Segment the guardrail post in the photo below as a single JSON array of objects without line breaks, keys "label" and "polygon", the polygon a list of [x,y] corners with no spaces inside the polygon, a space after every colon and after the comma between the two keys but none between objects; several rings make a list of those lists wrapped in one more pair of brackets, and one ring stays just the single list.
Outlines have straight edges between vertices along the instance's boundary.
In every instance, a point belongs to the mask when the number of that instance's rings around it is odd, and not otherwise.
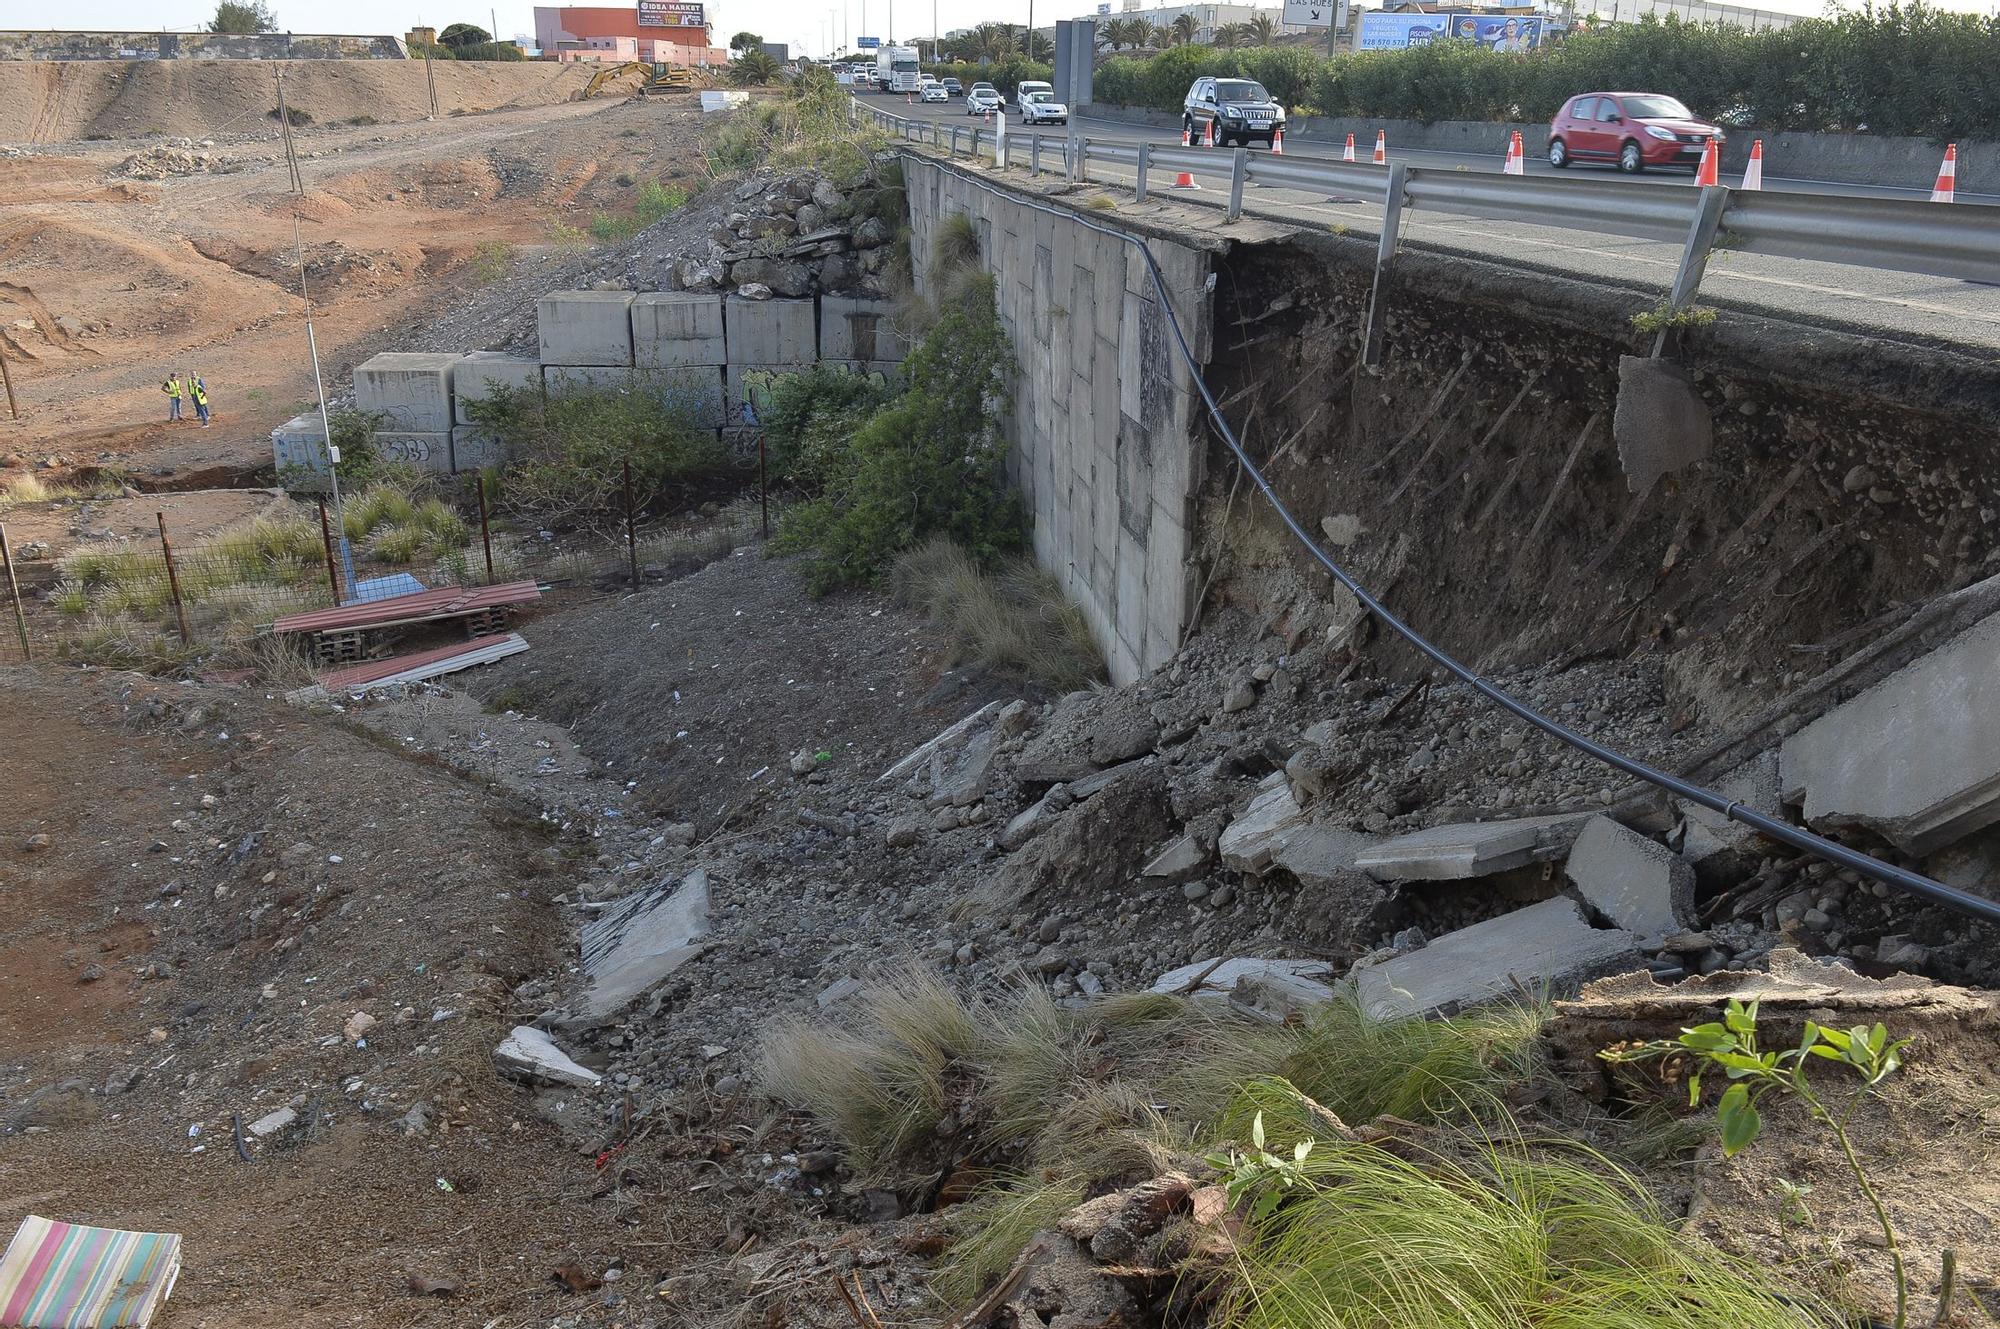
[{"label": "guardrail post", "polygon": [[1008,135],[1006,118],[1003,112],[996,121],[994,140],[994,165],[996,169],[1003,170],[1008,166]]},{"label": "guardrail post", "polygon": [[1365,366],[1373,367],[1381,364],[1390,268],[1397,248],[1407,180],[1408,166],[1401,162],[1392,162],[1389,167],[1383,219],[1364,335],[1362,361]]},{"label": "guardrail post", "polygon": [[1041,171],[1040,140],[1041,137],[1038,132],[1032,132],[1030,138],[1030,170],[1031,176],[1038,177]]},{"label": "guardrail post", "polygon": [[1137,155],[1136,201],[1143,202],[1147,197],[1151,152],[1153,145],[1150,141],[1139,144]]},{"label": "guardrail post", "polygon": [[[1668,313],[1678,313],[1692,303],[1698,291],[1730,193],[1729,187],[1716,185],[1702,188],[1673,286],[1667,298]],[[1657,333],[1651,355],[1656,358],[1663,353],[1672,326],[1663,326]]]},{"label": "guardrail post", "polygon": [[983,131],[975,125],[970,131],[968,156],[976,161],[980,154],[980,139]]},{"label": "guardrail post", "polygon": [[1248,149],[1240,146],[1233,149],[1230,192],[1226,221],[1232,223],[1240,219],[1247,171]]}]

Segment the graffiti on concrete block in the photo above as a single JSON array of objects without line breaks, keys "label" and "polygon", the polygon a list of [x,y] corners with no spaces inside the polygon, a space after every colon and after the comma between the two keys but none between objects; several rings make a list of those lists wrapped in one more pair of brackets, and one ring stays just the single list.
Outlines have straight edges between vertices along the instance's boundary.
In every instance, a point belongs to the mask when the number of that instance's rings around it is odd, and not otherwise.
[{"label": "graffiti on concrete block", "polygon": [[377,457],[382,462],[448,472],[451,468],[449,436],[441,433],[395,433],[377,431],[374,436]]}]

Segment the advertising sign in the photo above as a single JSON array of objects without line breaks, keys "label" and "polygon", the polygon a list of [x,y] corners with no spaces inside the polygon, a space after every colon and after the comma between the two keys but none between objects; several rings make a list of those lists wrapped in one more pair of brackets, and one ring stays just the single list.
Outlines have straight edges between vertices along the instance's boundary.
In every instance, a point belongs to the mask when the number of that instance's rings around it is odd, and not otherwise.
[{"label": "advertising sign", "polygon": [[1284,0],[1282,22],[1288,26],[1303,26],[1314,27],[1345,26],[1347,5],[1342,0]]},{"label": "advertising sign", "polygon": [[637,0],[637,22],[640,26],[663,27],[700,27],[705,26],[702,0]]},{"label": "advertising sign", "polygon": [[1472,40],[1495,51],[1521,53],[1540,44],[1543,20],[1541,16],[1499,16],[1459,14],[1452,16],[1452,36]]},{"label": "advertising sign", "polygon": [[1442,14],[1416,14],[1369,12],[1362,15],[1358,50],[1380,50],[1401,49],[1449,35],[1453,16]]},{"label": "advertising sign", "polygon": [[856,39],[856,49],[869,50],[880,48],[881,42],[879,38],[871,36],[861,36]]}]

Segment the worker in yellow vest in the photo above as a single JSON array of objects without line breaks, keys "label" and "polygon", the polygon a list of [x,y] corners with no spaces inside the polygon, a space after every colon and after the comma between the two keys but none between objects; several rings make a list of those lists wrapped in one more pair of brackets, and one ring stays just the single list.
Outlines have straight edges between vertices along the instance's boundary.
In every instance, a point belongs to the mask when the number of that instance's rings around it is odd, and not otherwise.
[{"label": "worker in yellow vest", "polygon": [[172,374],[161,384],[161,391],[169,397],[169,422],[181,421],[184,390],[178,374]]},{"label": "worker in yellow vest", "polygon": [[202,427],[209,427],[210,419],[209,400],[205,385],[199,375],[189,375],[189,391]]}]

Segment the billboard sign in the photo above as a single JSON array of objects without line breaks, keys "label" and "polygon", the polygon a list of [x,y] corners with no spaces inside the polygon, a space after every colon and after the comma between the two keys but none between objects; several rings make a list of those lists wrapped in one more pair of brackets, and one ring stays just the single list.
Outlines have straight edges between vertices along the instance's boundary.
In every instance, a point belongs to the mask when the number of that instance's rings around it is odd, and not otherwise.
[{"label": "billboard sign", "polygon": [[1452,35],[1462,39],[1472,40],[1490,49],[1501,52],[1521,53],[1540,44],[1543,21],[1541,15],[1505,16],[1458,14],[1452,16]]},{"label": "billboard sign", "polygon": [[878,37],[868,36],[861,36],[856,39],[856,48],[864,50],[872,50],[880,47],[881,41]]},{"label": "billboard sign", "polygon": [[1345,26],[1346,3],[1329,0],[1284,0],[1282,22],[1287,26],[1322,27]]},{"label": "billboard sign", "polygon": [[1362,15],[1358,46],[1359,50],[1382,50],[1401,49],[1448,36],[1454,16],[1443,14],[1418,14],[1369,12]]},{"label": "billboard sign", "polygon": [[637,22],[639,26],[660,27],[705,27],[704,6],[701,0],[637,0]]}]

